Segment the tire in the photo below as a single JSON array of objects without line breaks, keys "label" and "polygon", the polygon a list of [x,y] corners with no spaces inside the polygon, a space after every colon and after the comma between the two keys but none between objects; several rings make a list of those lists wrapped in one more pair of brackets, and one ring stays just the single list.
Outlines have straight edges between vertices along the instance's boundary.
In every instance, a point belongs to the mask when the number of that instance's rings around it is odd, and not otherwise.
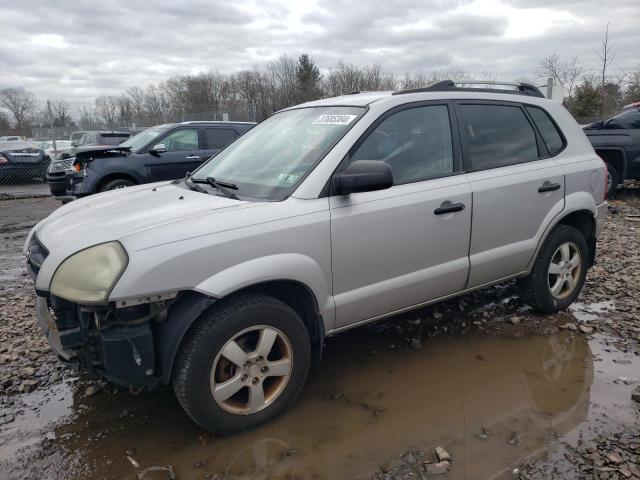
[{"label": "tire", "polygon": [[[173,371],[172,381],[175,394],[179,402],[190,417],[201,427],[213,433],[225,435],[235,434],[255,427],[274,418],[296,399],[304,384],[308,374],[311,356],[310,339],[306,328],[297,313],[283,302],[264,294],[240,294],[220,301],[200,316],[183,341]],[[274,370],[253,384],[261,373],[258,352],[263,329],[278,333],[271,351],[264,359],[262,369],[268,364]],[[213,392],[226,382],[241,386],[226,401],[222,395],[216,400]],[[251,358],[249,367],[242,356],[233,363],[222,352],[238,352],[229,346],[232,342]],[[254,387],[262,388],[264,405],[252,411],[251,402]],[[290,368],[288,376],[270,376],[276,369],[277,362],[284,362],[288,355]],[[270,360],[274,351],[282,356],[281,360]],[[238,366],[244,362],[244,367]]]},{"label": "tire", "polygon": [[[526,277],[520,280],[519,284],[523,300],[535,309],[545,313],[553,313],[567,308],[578,296],[584,284],[588,266],[588,258],[589,254],[586,240],[582,232],[573,227],[565,225],[557,225],[545,241],[534,263],[531,273]],[[566,245],[569,250],[570,263],[563,260],[565,249],[560,252],[560,247]],[[553,293],[552,288],[557,286],[560,281],[560,290]],[[574,253],[578,253],[578,259],[574,260]],[[555,275],[551,270],[562,272]],[[563,267],[559,269],[558,265],[564,263]],[[566,276],[567,280],[563,281],[562,275]]]},{"label": "tire", "polygon": [[117,189],[129,187],[137,184],[129,179],[119,178],[121,179],[115,179],[108,182],[102,186],[99,190],[99,192],[104,192],[112,190]]},{"label": "tire", "polygon": [[618,185],[620,182],[620,175],[615,166],[607,162],[606,164],[608,175],[606,187],[607,189],[607,197],[610,198],[614,196]]}]

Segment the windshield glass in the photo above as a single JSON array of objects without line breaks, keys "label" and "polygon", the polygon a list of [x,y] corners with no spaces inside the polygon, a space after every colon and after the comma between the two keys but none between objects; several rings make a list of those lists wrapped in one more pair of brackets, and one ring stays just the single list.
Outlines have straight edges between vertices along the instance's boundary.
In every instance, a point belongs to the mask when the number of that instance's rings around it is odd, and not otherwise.
[{"label": "windshield glass", "polygon": [[128,147],[134,152],[144,147],[154,139],[167,130],[169,128],[166,126],[155,126],[157,127],[152,127],[128,139],[119,145],[123,147]]},{"label": "windshield glass", "polygon": [[234,184],[238,187],[236,193],[240,196],[276,201],[286,199],[304,178],[366,110],[361,107],[311,107],[286,111],[276,114],[255,127],[241,137],[195,172],[192,177],[196,179],[205,179],[211,177],[218,181]]}]

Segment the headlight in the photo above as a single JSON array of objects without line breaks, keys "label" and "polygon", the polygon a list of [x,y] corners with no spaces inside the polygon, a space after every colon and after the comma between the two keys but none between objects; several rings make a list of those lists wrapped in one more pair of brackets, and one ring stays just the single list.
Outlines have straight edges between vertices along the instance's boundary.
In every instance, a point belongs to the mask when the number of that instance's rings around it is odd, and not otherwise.
[{"label": "headlight", "polygon": [[69,257],[59,266],[54,275],[51,283],[50,290],[53,295],[78,303],[86,304],[105,303],[115,284],[125,269],[128,261],[127,253],[119,242],[109,242],[85,249]]}]

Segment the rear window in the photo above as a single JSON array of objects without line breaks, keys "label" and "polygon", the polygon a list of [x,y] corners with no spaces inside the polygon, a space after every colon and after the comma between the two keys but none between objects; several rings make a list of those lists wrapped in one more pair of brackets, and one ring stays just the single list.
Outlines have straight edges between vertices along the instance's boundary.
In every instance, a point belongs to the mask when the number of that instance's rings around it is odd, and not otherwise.
[{"label": "rear window", "polygon": [[528,106],[526,107],[540,133],[550,155],[553,156],[557,155],[564,147],[564,142],[561,134],[547,112],[542,109],[537,107]]},{"label": "rear window", "polygon": [[482,170],[501,167],[523,163],[539,159],[539,155],[535,133],[533,128],[522,109],[518,106],[479,104],[462,104],[459,109],[460,113],[461,136],[466,147],[466,154],[467,168],[474,170]]},{"label": "rear window", "polygon": [[222,149],[234,141],[238,136],[234,130],[226,128],[206,128],[205,131],[206,141],[209,149]]}]

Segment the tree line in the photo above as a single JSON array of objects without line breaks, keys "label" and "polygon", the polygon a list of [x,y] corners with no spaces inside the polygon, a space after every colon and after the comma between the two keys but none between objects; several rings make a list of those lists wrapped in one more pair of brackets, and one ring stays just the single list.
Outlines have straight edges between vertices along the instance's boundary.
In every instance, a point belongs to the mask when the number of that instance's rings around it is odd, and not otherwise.
[{"label": "tree line", "polygon": [[[88,103],[79,103],[68,99],[54,98],[41,101],[31,92],[22,87],[0,88],[0,118],[0,133],[11,128],[29,137],[31,127],[58,127],[88,129],[131,127],[145,127],[163,123],[190,120],[220,120],[261,121],[280,109],[307,101],[359,91],[392,90],[421,87],[445,79],[458,81],[481,80],[496,80],[491,72],[472,73],[466,70],[452,68],[440,71],[397,74],[377,64],[357,65],[340,61],[322,73],[310,55],[304,54],[296,59],[284,55],[275,61],[231,74],[207,72],[174,76],[162,82],[144,87],[134,86],[117,95],[103,95]],[[634,72],[612,71],[615,54],[611,45],[607,26],[601,47],[596,53],[599,68],[588,68],[575,57],[565,58],[554,52],[540,60],[536,79],[519,79],[540,85],[552,78],[568,95],[564,103],[574,116],[582,121],[608,117],[618,111],[624,104],[640,101],[640,68]]]}]

